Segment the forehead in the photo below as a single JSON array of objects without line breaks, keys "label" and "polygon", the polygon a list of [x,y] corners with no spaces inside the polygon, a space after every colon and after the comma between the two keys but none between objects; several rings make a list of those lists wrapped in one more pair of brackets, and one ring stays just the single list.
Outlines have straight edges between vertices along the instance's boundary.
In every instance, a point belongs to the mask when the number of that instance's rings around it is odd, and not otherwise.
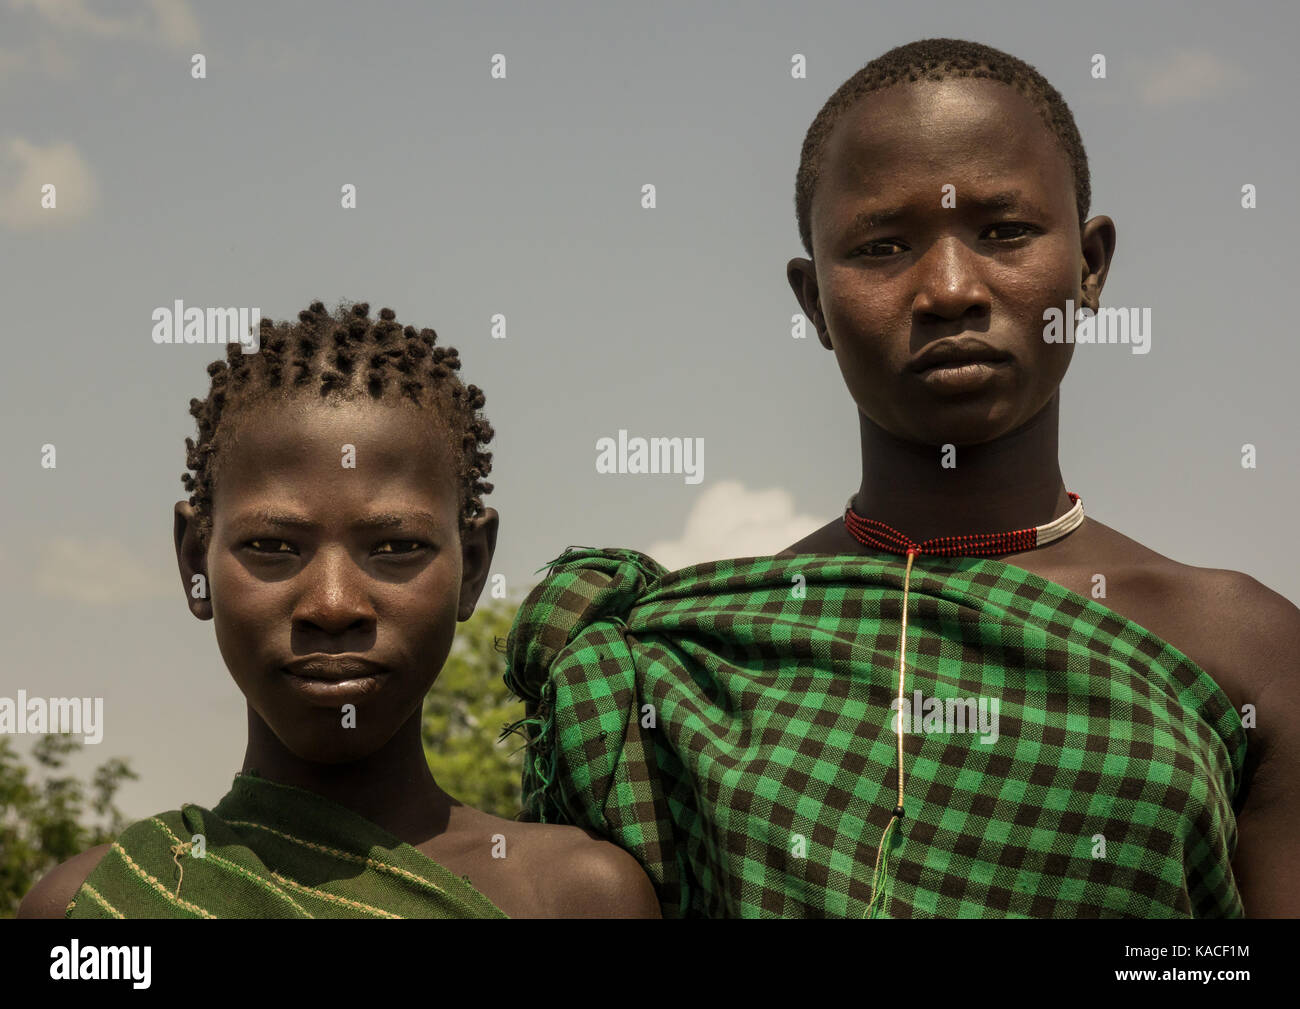
[{"label": "forehead", "polygon": [[1074,198],[1069,162],[1035,106],[1010,86],[986,79],[956,78],[938,82],[922,81],[897,85],[864,96],[845,112],[828,139],[814,201],[814,213],[848,199],[899,197],[906,191],[922,192],[937,206],[942,184],[956,185],[959,205],[963,187],[1030,189],[1037,202],[1073,210]]},{"label": "forehead", "polygon": [[[214,509],[218,514],[237,497],[243,499],[259,497],[288,498],[319,509],[345,508],[383,497],[429,509],[450,507],[453,516],[459,507],[458,474],[442,421],[432,409],[409,403],[377,403],[368,399],[323,401],[304,395],[282,400],[263,400],[236,414],[220,453],[219,477],[214,482]],[[355,458],[355,466],[344,466],[349,453]]]}]

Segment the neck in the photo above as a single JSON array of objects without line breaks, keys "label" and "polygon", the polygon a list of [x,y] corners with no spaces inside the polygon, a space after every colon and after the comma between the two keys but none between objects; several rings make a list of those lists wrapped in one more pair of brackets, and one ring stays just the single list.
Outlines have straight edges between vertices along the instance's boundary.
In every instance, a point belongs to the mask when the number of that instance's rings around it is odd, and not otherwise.
[{"label": "neck", "polygon": [[383,747],[362,759],[333,765],[297,758],[249,705],[249,737],[242,773],[252,770],[267,780],[304,789],[348,808],[405,841],[414,845],[446,829],[451,807],[460,804],[438,786],[428,766],[421,739],[421,712],[417,710]]},{"label": "neck", "polygon": [[1038,414],[1020,428],[990,443],[956,448],[954,468],[942,468],[940,447],[905,441],[885,431],[861,413],[862,478],[853,506],[861,516],[883,522],[919,542],[938,536],[999,532],[1038,526],[1053,520],[1071,507],[1058,463],[1059,392]]}]

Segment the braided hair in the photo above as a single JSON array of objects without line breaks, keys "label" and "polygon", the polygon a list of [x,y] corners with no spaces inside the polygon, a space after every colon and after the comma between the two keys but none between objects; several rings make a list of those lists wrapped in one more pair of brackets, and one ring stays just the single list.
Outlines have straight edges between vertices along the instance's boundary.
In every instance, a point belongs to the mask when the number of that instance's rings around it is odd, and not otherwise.
[{"label": "braided hair", "polygon": [[297,323],[261,319],[260,353],[244,355],[240,343],[229,344],[225,361],[216,360],[206,368],[212,382],[207,399],[190,399],[190,412],[197,422],[198,439],[185,438],[189,471],[180,477],[194,507],[199,535],[205,544],[211,534],[213,493],[219,457],[229,442],[233,415],[266,398],[286,398],[318,388],[319,397],[353,398],[366,395],[376,402],[388,396],[434,406],[459,469],[459,531],[463,536],[471,520],[483,512],[482,495],[492,492],[493,485],[483,481],[490,471],[492,454],[482,449],[493,439],[493,428],[480,412],[486,397],[475,385],[464,386],[455,373],[462,367],[456,348],[436,346],[436,331],[399,325],[391,308],[381,308],[378,321],[369,318],[369,303],[340,304],[332,316],[318,300],[299,313]]}]

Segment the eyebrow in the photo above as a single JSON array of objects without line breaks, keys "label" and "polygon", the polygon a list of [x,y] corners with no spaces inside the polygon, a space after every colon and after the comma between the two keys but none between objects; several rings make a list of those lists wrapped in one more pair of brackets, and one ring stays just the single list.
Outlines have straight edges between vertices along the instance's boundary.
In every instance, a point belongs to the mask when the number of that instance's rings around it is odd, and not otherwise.
[{"label": "eyebrow", "polygon": [[[1031,201],[1019,190],[1006,190],[983,196],[958,197],[957,208],[973,207],[989,212],[1001,212],[1016,210],[1041,217],[1047,216],[1044,211]],[[868,231],[907,217],[914,212],[910,207],[894,207],[878,210],[861,212],[853,218],[850,227],[852,231]]]},{"label": "eyebrow", "polygon": [[[415,510],[403,513],[376,513],[362,518],[351,524],[352,529],[384,529],[399,528],[412,520],[425,522],[436,527],[439,525],[438,518],[428,511]],[[238,516],[232,524],[237,525],[263,524],[269,526],[307,530],[315,530],[319,528],[319,524],[303,517],[286,513],[260,511]]]}]

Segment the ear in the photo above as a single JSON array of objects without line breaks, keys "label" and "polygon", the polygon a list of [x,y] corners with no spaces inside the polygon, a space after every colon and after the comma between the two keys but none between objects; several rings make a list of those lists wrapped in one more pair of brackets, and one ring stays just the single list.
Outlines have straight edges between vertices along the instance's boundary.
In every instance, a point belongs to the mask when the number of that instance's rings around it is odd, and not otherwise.
[{"label": "ear", "polygon": [[463,622],[472,616],[483,588],[489,575],[496,544],[499,521],[498,512],[492,508],[486,508],[484,514],[471,521],[467,530],[462,536],[462,575],[458,614],[458,621]]},{"label": "ear", "polygon": [[176,502],[174,510],[174,540],[178,565],[184,589],[187,606],[196,617],[202,620],[212,620],[211,589],[206,566],[206,546],[200,539],[196,511],[187,501]]},{"label": "ear", "polygon": [[787,265],[787,279],[804,314],[814,326],[823,347],[830,351],[832,346],[820,304],[815,265],[812,260],[803,258],[790,259]]},{"label": "ear", "polygon": [[1105,216],[1098,216],[1086,222],[1081,232],[1081,243],[1084,262],[1082,267],[1080,304],[1088,306],[1095,314],[1099,308],[1100,296],[1113,256],[1116,240],[1116,229],[1112,220]]}]

